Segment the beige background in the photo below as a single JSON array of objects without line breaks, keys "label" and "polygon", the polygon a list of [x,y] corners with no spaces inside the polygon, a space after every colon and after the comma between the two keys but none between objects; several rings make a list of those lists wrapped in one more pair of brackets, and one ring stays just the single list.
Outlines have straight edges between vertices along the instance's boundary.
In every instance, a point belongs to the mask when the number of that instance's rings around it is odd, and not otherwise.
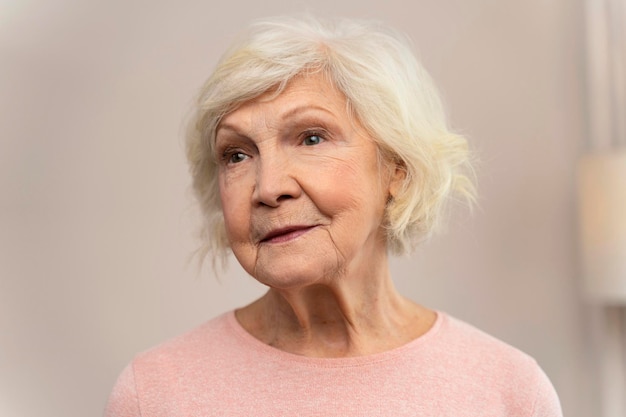
[{"label": "beige background", "polygon": [[579,300],[574,197],[574,165],[584,141],[584,23],[582,0],[416,0],[412,1],[302,0],[160,2],[156,1],[0,0],[0,416],[99,416],[117,374],[136,352],[188,329],[217,314],[250,301],[263,291],[231,262],[231,270],[218,281],[208,270],[198,272],[188,259],[193,246],[194,211],[182,149],[181,128],[192,97],[233,35],[254,17],[308,10],[324,15],[379,18],[411,34],[420,57],[443,91],[454,125],[470,137],[481,158],[480,180],[481,208],[473,215],[457,214],[446,235],[436,238],[409,259],[394,260],[393,273],[400,289],[411,298],[462,318],[535,356],[559,390],[566,417],[597,416],[598,392],[591,353],[589,309]]}]

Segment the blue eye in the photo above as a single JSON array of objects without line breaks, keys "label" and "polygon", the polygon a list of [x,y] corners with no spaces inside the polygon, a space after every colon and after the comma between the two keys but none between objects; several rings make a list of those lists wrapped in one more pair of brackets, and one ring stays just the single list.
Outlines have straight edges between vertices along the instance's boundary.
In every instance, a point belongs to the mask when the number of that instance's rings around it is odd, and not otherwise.
[{"label": "blue eye", "polygon": [[311,146],[316,145],[322,142],[324,140],[318,135],[312,134],[314,135],[308,135],[304,138],[303,143],[306,146]]},{"label": "blue eye", "polygon": [[238,163],[246,159],[247,157],[247,155],[241,152],[235,152],[228,156],[228,162],[231,163]]}]

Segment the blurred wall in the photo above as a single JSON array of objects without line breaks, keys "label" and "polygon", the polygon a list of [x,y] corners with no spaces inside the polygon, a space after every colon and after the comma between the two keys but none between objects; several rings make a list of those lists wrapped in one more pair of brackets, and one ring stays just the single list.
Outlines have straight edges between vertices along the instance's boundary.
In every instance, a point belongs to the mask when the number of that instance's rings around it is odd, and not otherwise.
[{"label": "blurred wall", "polygon": [[421,248],[412,258],[393,260],[393,274],[403,293],[430,307],[445,310],[530,353],[543,366],[559,392],[567,417],[595,417],[598,398],[587,336],[587,312],[578,297],[574,214],[574,164],[583,140],[583,9],[580,1],[417,0],[409,1],[334,0],[193,2],[153,1],[1,0],[0,11],[0,416],[99,416],[117,374],[136,353],[227,310],[249,302],[264,291],[232,263],[229,272],[218,279],[188,261],[194,246],[195,213],[183,153],[181,128],[193,96],[232,37],[252,18],[307,10],[320,14],[381,19],[412,35],[418,54],[443,91],[454,126],[469,136],[480,157],[480,206],[473,215],[457,211],[447,233]]}]

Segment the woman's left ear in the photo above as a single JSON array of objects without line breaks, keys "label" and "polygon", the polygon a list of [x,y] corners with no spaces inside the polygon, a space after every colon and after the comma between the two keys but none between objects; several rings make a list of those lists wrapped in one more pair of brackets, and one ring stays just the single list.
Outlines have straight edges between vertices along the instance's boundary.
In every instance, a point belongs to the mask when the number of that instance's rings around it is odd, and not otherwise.
[{"label": "woman's left ear", "polygon": [[405,164],[399,161],[395,161],[393,171],[391,174],[388,193],[389,193],[390,198],[395,198],[397,194],[406,178],[407,174]]}]

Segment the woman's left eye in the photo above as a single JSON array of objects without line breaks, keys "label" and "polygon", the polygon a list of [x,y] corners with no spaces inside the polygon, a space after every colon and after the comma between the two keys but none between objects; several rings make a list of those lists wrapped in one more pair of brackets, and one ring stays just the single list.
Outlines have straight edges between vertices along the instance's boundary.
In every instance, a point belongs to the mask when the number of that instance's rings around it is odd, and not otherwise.
[{"label": "woman's left eye", "polygon": [[312,134],[313,135],[308,135],[304,138],[303,143],[306,146],[311,146],[316,145],[322,142],[323,138],[318,135]]}]

